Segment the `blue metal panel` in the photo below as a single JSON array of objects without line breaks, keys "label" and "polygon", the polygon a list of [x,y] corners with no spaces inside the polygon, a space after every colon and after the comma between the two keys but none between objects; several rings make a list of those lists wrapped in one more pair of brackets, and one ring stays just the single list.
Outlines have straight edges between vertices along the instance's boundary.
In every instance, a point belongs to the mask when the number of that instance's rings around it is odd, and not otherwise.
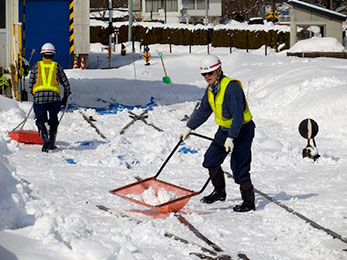
[{"label": "blue metal panel", "polygon": [[[58,62],[63,68],[71,68],[71,57],[69,51],[69,0],[25,0],[25,56],[28,61],[34,48],[35,52],[32,57],[30,64],[32,66],[41,59],[40,50],[42,45],[47,42],[52,43],[56,49],[56,54],[54,60]],[[20,21],[23,22],[23,0],[19,0],[19,11]]]}]

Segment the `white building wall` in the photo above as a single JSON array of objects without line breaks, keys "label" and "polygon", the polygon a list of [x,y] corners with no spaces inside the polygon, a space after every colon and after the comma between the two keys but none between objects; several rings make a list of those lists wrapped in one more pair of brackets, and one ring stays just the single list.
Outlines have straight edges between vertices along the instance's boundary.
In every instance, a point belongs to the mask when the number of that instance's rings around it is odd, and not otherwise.
[{"label": "white building wall", "polygon": [[326,33],[325,37],[333,37],[337,39],[343,45],[342,30],[342,21],[336,20],[327,16],[314,12],[310,12],[306,10],[298,8],[291,8],[290,11],[291,23],[290,44],[291,48],[297,41],[297,25],[319,25],[325,27],[325,33]]},{"label": "white building wall", "polygon": [[[211,22],[211,18],[220,17],[222,14],[222,4],[221,0],[209,0],[209,8],[208,10],[209,22]],[[167,19],[167,23],[177,23],[181,22],[181,11],[183,8],[182,0],[178,0],[178,11],[176,12],[167,12],[166,15]],[[195,17],[205,17],[205,9],[201,9],[197,10],[196,9],[194,10],[188,10],[188,14],[190,18]],[[155,20],[159,20],[164,21],[165,19],[165,13],[163,9],[161,9],[157,12],[153,12],[152,15],[152,19]],[[150,12],[146,12],[146,1],[142,0],[142,14],[143,20],[150,20]],[[214,21],[217,19],[213,19]]]},{"label": "white building wall", "polygon": [[1,66],[6,65],[3,67],[7,68],[11,67],[9,66],[14,63],[13,54],[14,49],[15,45],[15,42],[18,41],[18,38],[13,39],[13,25],[14,23],[18,23],[18,15],[19,5],[18,0],[13,0],[9,1],[6,1],[6,28],[4,29],[0,29],[0,62]]}]

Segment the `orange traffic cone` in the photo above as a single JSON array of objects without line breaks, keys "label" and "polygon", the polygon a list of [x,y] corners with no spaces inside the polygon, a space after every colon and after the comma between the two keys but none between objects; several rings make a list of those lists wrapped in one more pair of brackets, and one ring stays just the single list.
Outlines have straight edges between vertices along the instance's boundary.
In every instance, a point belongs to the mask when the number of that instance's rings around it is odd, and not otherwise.
[{"label": "orange traffic cone", "polygon": [[81,60],[80,69],[84,70],[85,68],[84,58],[82,56]]},{"label": "orange traffic cone", "polygon": [[74,60],[73,69],[78,69],[77,57],[75,57]]}]

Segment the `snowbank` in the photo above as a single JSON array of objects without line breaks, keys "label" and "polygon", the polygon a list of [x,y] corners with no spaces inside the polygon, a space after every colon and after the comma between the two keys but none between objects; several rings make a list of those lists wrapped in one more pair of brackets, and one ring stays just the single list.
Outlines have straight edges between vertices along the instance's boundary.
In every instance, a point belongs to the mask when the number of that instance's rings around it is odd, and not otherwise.
[{"label": "snowbank", "polygon": [[25,193],[23,189],[23,186],[18,179],[14,176],[15,172],[15,168],[11,165],[6,157],[10,152],[4,139],[0,137],[0,230],[5,229],[14,229],[25,226],[31,218],[27,218],[25,212],[25,206],[23,196]]},{"label": "snowbank", "polygon": [[309,39],[299,41],[287,51],[290,52],[341,52],[345,49],[343,45],[336,40],[338,39],[331,37],[324,37],[322,38],[318,37],[314,37]]}]

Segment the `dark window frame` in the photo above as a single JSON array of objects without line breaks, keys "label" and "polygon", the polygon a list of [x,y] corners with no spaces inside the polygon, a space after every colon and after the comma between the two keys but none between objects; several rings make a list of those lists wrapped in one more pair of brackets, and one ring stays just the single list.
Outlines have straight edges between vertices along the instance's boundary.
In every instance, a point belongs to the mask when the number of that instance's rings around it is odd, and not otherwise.
[{"label": "dark window frame", "polygon": [[5,29],[6,27],[6,0],[0,0],[0,29]]}]

